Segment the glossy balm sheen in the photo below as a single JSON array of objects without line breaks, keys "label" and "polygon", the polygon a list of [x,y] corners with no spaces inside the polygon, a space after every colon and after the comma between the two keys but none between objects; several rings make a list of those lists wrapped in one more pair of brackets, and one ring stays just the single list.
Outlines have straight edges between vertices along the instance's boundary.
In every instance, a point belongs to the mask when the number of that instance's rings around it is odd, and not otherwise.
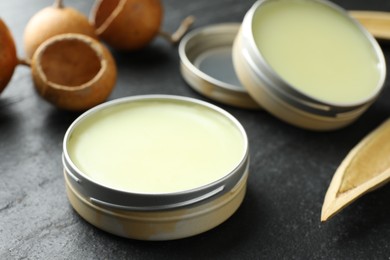
[{"label": "glossy balm sheen", "polygon": [[380,81],[379,60],[368,39],[354,22],[343,14],[317,1],[297,0],[280,0],[276,1],[267,1],[255,13],[252,27],[254,40],[260,52],[271,67],[282,78],[300,92],[322,101],[337,104],[353,104],[369,98],[377,91],[378,82]]},{"label": "glossy balm sheen", "polygon": [[171,193],[194,189],[221,179],[236,168],[244,156],[246,147],[241,133],[229,119],[216,111],[200,105],[178,101],[152,100],[140,100],[110,107],[95,113],[81,122],[74,130],[68,140],[68,150],[69,156],[78,169],[95,182],[107,187],[128,192],[157,194],[164,193]]}]

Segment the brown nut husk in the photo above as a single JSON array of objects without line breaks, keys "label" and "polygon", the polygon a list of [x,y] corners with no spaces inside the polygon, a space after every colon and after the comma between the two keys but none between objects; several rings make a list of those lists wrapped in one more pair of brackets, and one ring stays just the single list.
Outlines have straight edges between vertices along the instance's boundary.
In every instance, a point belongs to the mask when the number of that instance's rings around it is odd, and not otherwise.
[{"label": "brown nut husk", "polygon": [[390,181],[390,118],[372,132],[354,147],[346,157],[338,168],[331,182],[325,197],[322,209],[321,220],[326,221],[354,201],[368,192],[380,187]]},{"label": "brown nut husk", "polygon": [[31,59],[35,51],[43,42],[52,37],[60,34],[69,33],[74,33],[83,34],[93,38],[97,39],[94,27],[89,22],[86,16],[75,9],[62,6],[62,1],[57,1],[55,5],[43,9],[34,15],[29,21],[24,30],[24,47],[27,59]]},{"label": "brown nut husk", "polygon": [[7,26],[0,17],[0,93],[2,92],[9,82],[12,77],[15,68],[18,63],[17,55],[14,40]]},{"label": "brown nut husk", "polygon": [[59,108],[74,111],[83,111],[103,102],[107,99],[115,85],[117,73],[115,62],[111,54],[106,47],[99,42],[92,38],[81,34],[63,34],[51,38],[43,43],[36,51],[32,59],[31,67],[32,69],[32,74],[36,89],[43,98]]},{"label": "brown nut husk", "polygon": [[112,47],[119,50],[137,50],[147,45],[159,32],[163,15],[163,10],[161,2],[158,0],[98,0],[95,5],[91,13],[91,23],[95,26],[97,35],[100,37]]}]

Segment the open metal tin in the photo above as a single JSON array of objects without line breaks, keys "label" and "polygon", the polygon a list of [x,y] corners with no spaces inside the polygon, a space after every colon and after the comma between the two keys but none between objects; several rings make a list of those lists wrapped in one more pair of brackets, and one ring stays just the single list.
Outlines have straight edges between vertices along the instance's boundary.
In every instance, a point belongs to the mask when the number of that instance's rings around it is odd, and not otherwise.
[{"label": "open metal tin", "polygon": [[[232,215],[239,206],[244,198],[249,165],[248,142],[246,134],[242,126],[235,118],[225,111],[206,102],[184,97],[161,95],[148,95],[119,99],[102,104],[84,113],[70,126],[65,135],[63,146],[63,164],[68,198],[75,210],[87,221],[102,229],[120,236],[145,240],[164,240],[181,238],[194,235],[203,232],[220,224]],[[207,183],[186,189],[160,192],[151,190],[141,191],[123,188],[113,185],[98,178],[98,172],[103,170],[94,166],[95,171],[90,171],[82,166],[73,147],[86,138],[91,135],[93,127],[98,127],[108,118],[113,118],[117,114],[128,111],[138,113],[139,107],[147,109],[157,105],[163,110],[172,105],[178,108],[197,114],[195,120],[201,120],[207,117],[225,122],[222,131],[227,127],[234,131],[242,151],[238,153],[228,171],[224,172],[216,179],[211,180]],[[140,149],[144,149],[143,143],[147,149],[154,149],[155,143],[147,147],[152,139],[147,133],[147,129],[143,128],[141,136],[132,136],[131,132],[125,134],[118,145],[113,148],[120,150],[121,143],[126,144],[126,138],[135,138],[140,145]],[[109,164],[110,154],[103,149],[108,146],[104,145],[102,149],[90,147],[92,156],[89,163],[99,165],[99,157],[94,155],[102,152]],[[163,185],[172,181],[161,181],[162,177],[157,168],[155,173],[151,173],[154,177],[146,180],[152,187],[152,182]],[[181,162],[176,162],[178,155],[186,151],[174,150],[170,161],[165,162],[176,167]],[[150,157],[146,156],[141,163],[156,164],[159,158],[153,157],[150,150]],[[123,166],[130,175],[137,176],[136,172],[128,172],[131,167],[130,158],[124,161]],[[196,152],[190,160],[194,168],[205,162],[198,160]],[[97,138],[95,142],[103,142],[106,137],[110,146],[112,142],[110,137],[103,133],[98,134],[104,138]],[[177,127],[169,122],[161,123],[170,129]],[[170,153],[170,147],[161,147],[163,153]],[[123,126],[110,124],[110,128],[116,133],[115,129]],[[227,159],[217,154],[215,158],[222,162]],[[108,178],[115,178],[115,172],[110,172]],[[181,147],[187,148],[185,143],[181,143]],[[177,119],[184,118],[182,114]],[[177,174],[181,175],[179,167]],[[77,138],[82,134],[86,136]],[[202,120],[199,124],[206,123]],[[192,182],[190,177],[187,182]],[[160,138],[157,132],[156,137]],[[163,133],[161,138],[165,138]]]},{"label": "open metal tin", "polygon": [[[377,68],[379,76],[377,83],[372,86],[372,91],[366,96],[360,100],[355,102],[332,102],[319,99],[299,90],[280,76],[270,65],[256,45],[254,37],[254,22],[259,11],[260,11],[269,4],[278,3],[278,1],[261,0],[263,1],[257,1],[247,13],[243,21],[241,29],[236,38],[233,49],[233,59],[237,73],[241,81],[251,95],[263,108],[284,121],[294,125],[308,129],[317,130],[328,130],[337,129],[345,126],[356,120],[372,103],[379,94],[383,86],[386,73],[386,68],[383,54],[377,42],[359,23],[349,16],[347,12],[340,7],[328,1],[316,0],[312,1],[302,0],[295,0],[288,3],[296,2],[300,5],[315,5],[342,18],[351,27],[358,32],[358,34],[366,43],[368,47],[365,51],[372,53],[377,61]],[[288,48],[288,42],[284,48]],[[311,34],[306,37],[313,37]]]}]

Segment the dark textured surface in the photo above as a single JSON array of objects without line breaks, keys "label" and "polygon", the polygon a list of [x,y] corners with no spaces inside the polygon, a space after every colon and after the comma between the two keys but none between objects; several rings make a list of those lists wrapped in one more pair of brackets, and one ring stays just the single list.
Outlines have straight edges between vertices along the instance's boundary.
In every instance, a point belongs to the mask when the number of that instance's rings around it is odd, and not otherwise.
[{"label": "dark textured surface", "polygon": [[[101,231],[84,221],[73,211],[66,198],[61,164],[62,138],[69,124],[76,118],[77,114],[59,111],[38,97],[34,90],[29,69],[25,67],[18,67],[11,82],[0,98],[0,259],[180,259],[193,258],[228,259],[390,259],[390,184],[365,196],[325,224],[320,223],[320,212],[325,193],[335,170],[350,149],[369,132],[390,115],[390,82],[386,81],[386,89],[378,100],[356,123],[342,130],[326,133],[311,132],[286,125],[265,112],[243,110],[220,105],[239,119],[247,131],[251,145],[251,171],[247,195],[241,207],[229,220],[209,232],[190,238],[175,241],[157,242],[146,242],[120,238]],[[140,94],[173,94],[205,99],[190,89],[180,77],[177,49],[159,38],[149,48],[137,53],[114,53],[119,69],[119,77],[116,88],[109,99]],[[173,31],[181,19],[189,14],[197,16],[196,27],[222,22],[239,22],[254,1],[203,0],[195,1],[165,0],[164,30]],[[19,56],[23,56],[22,39],[23,29],[30,17],[43,7],[51,4],[51,0],[1,0],[0,5],[0,15],[11,28],[17,44]],[[381,0],[369,1],[334,1],[348,9],[366,9],[390,11],[390,2]],[[66,4],[88,14],[93,1],[70,1]],[[390,43],[381,43],[386,57],[390,60]]]}]

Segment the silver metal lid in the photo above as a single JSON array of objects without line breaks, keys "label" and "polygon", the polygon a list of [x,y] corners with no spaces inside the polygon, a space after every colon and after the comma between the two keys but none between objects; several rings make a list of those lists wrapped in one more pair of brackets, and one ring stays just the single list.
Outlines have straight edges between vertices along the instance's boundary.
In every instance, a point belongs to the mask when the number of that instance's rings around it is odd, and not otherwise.
[{"label": "silver metal lid", "polygon": [[242,108],[259,109],[260,105],[253,100],[246,90],[241,84],[237,77],[233,66],[232,55],[232,46],[235,38],[240,28],[240,24],[234,23],[228,23],[209,26],[197,29],[186,35],[182,40],[179,47],[179,53],[181,61],[181,72],[184,79],[193,89],[213,100],[226,104]]}]

